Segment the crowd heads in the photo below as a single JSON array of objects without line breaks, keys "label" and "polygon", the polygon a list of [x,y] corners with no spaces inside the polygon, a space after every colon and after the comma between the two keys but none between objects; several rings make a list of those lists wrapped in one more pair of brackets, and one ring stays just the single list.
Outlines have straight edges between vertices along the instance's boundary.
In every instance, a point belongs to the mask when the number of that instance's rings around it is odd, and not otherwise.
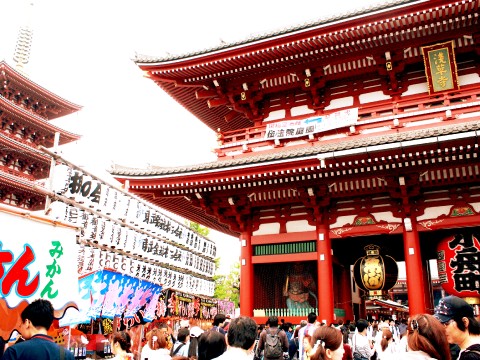
[{"label": "crowd heads", "polygon": [[226,320],[226,315],[224,314],[219,313],[217,314],[216,314],[213,321],[213,325],[215,326],[219,326],[225,322]]},{"label": "crowd heads", "polygon": [[252,348],[254,344],[256,338],[257,326],[256,322],[251,318],[243,316],[233,319],[230,323],[229,330],[227,334],[227,341],[229,346],[243,349],[248,350]]},{"label": "crowd heads", "polygon": [[[41,327],[48,330],[53,322],[54,318],[54,310],[52,305],[50,301],[42,299],[39,299],[34,301],[30,304],[22,311],[21,316],[22,323],[25,323],[28,319],[35,328]],[[22,334],[23,337],[27,339],[30,337],[29,334]]]},{"label": "crowd heads", "polygon": [[276,316],[270,316],[268,319],[268,323],[270,327],[278,327],[278,317]]},{"label": "crowd heads", "polygon": [[356,327],[359,333],[363,332],[363,331],[369,327],[369,323],[364,319],[359,319],[356,323]]},{"label": "crowd heads", "polygon": [[219,356],[225,352],[227,348],[226,340],[225,335],[217,331],[209,331],[201,334],[198,339],[198,360],[210,360],[215,358]]},{"label": "crowd heads", "polygon": [[308,323],[313,324],[316,322],[317,318],[317,316],[315,312],[310,312],[307,317],[307,319]]}]

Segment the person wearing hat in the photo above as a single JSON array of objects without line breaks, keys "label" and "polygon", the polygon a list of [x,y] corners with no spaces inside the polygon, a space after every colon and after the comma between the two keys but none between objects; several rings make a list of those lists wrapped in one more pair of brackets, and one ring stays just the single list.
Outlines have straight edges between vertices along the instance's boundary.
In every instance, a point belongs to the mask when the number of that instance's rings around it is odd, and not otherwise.
[{"label": "person wearing hat", "polygon": [[473,307],[464,300],[456,296],[448,296],[441,299],[435,310],[434,316],[445,326],[445,331],[449,344],[457,344],[460,348],[459,360],[475,360],[480,359],[480,323],[475,319]]},{"label": "person wearing hat", "polygon": [[201,329],[201,328],[197,326],[193,326],[190,330],[190,340],[189,344],[188,357],[191,359],[197,359],[198,357],[198,339],[203,332],[205,331]]}]

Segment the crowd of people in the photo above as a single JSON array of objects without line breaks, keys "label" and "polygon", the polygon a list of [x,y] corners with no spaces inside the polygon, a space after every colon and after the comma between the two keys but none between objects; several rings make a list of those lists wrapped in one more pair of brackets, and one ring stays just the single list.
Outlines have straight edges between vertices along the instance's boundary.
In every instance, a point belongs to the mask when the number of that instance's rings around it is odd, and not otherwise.
[{"label": "crowd of people", "polygon": [[[190,327],[188,323],[181,325],[175,339],[165,323],[161,323],[146,334],[140,360],[328,360],[473,360],[480,360],[480,325],[472,306],[457,296],[449,296],[441,299],[433,314],[418,314],[404,321],[385,320],[371,321],[360,319],[355,322],[343,321],[329,325],[318,322],[316,314],[312,313],[296,327],[271,315],[265,324],[258,326],[254,319],[243,315],[228,322],[224,314],[217,314],[211,328],[205,331],[197,326]],[[22,313],[20,331],[24,341],[7,348],[1,360],[39,360],[48,359],[57,360],[74,359],[72,354],[56,344],[47,332],[53,321],[53,309],[49,301],[39,299],[28,305]],[[135,360],[131,351],[132,341],[128,331],[118,331],[110,338],[114,360]]]}]

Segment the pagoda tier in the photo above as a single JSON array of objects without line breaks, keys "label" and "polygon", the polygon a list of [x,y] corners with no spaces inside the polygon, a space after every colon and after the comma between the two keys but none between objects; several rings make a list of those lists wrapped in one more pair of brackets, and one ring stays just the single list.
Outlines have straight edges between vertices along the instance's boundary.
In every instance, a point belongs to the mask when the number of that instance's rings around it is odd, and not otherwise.
[{"label": "pagoda tier", "polygon": [[48,148],[54,147],[55,133],[59,134],[59,145],[65,144],[80,139],[80,136],[66,131],[50,123],[49,120],[77,112],[81,107],[63,99],[36,84],[12,68],[6,62],[0,61],[0,118],[1,122],[0,131],[0,201],[7,204],[32,210],[42,209],[45,205],[45,195],[42,191],[43,182],[49,175],[51,157],[37,149],[41,146]]},{"label": "pagoda tier", "polygon": [[41,190],[44,188],[43,184],[37,184],[34,182],[19,176],[10,174],[10,172],[6,172],[2,170],[0,173],[0,202],[8,205],[33,211],[41,210],[44,209],[46,197],[45,192]]},{"label": "pagoda tier", "polygon": [[4,61],[0,61],[0,95],[20,107],[46,120],[50,120],[74,113],[80,110],[81,106],[72,103],[58,96],[46,89],[35,83],[10,66]]},{"label": "pagoda tier", "polygon": [[46,154],[26,144],[14,140],[0,133],[0,167],[1,171],[33,181],[37,179],[44,179],[48,177],[51,160]]},{"label": "pagoda tier", "polygon": [[[213,49],[177,57],[161,58],[138,56],[136,62],[155,82],[208,126],[218,131],[218,160],[210,163],[174,168],[150,167],[146,170],[115,166],[110,172],[133,192],[155,204],[189,219],[239,238],[241,245],[241,314],[252,316],[259,309],[281,309],[283,315],[288,305],[283,293],[289,266],[294,262],[304,262],[317,284],[318,318],[330,324],[338,312],[347,320],[366,315],[356,306],[362,302],[352,294],[350,268],[363,254],[365,245],[376,244],[397,261],[405,260],[410,315],[427,312],[433,308],[433,296],[428,286],[427,260],[436,258],[435,248],[444,236],[476,227],[480,220],[480,191],[479,140],[480,122],[479,1],[398,1]],[[433,88],[430,58],[426,60],[427,48],[448,51],[452,88]],[[309,131],[311,122],[323,123],[318,131]],[[433,70],[444,73],[441,63]],[[301,318],[290,319],[297,324]]]}]

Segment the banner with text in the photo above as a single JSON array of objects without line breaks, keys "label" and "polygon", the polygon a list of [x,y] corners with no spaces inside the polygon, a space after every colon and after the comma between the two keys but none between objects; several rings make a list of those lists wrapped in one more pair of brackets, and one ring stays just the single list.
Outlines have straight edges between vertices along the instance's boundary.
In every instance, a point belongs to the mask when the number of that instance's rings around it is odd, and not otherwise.
[{"label": "banner with text", "polygon": [[327,131],[357,124],[358,114],[358,108],[351,108],[353,109],[342,110],[331,114],[313,117],[300,120],[293,120],[283,121],[267,124],[265,136],[266,139],[271,139],[294,138]]}]

